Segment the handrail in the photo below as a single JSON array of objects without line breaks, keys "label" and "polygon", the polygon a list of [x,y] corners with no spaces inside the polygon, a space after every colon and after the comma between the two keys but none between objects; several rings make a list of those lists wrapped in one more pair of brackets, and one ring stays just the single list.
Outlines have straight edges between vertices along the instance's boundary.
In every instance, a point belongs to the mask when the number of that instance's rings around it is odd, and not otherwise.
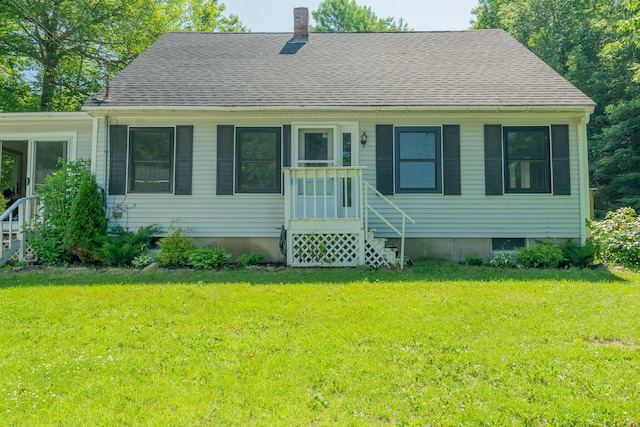
[{"label": "handrail", "polygon": [[[365,200],[364,202],[364,206],[378,217],[388,226],[400,236],[401,240],[400,268],[403,269],[404,261],[404,256],[406,221],[407,219],[415,224],[414,220],[374,187],[363,179],[363,184],[365,185],[365,189],[371,189],[374,193],[374,194],[383,199],[386,203],[397,211],[402,217],[402,230],[400,231],[385,218],[374,208],[368,203],[368,191],[363,191]],[[365,230],[368,230],[368,214],[364,215]]]},{"label": "handrail", "polygon": [[[2,235],[0,243],[0,265],[4,264],[11,257],[15,251],[13,247],[13,235],[16,234],[18,238],[20,254],[19,255],[21,261],[25,259],[26,251],[26,230],[32,223],[35,216],[38,196],[28,196],[17,200],[5,211],[0,216],[0,222],[2,229]],[[7,233],[7,240],[3,237]]]}]

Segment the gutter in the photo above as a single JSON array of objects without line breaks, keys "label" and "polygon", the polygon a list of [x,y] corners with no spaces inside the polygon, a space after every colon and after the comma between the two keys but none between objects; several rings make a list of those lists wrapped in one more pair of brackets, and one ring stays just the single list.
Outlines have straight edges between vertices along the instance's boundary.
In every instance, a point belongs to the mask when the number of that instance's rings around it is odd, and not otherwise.
[{"label": "gutter", "polygon": [[575,106],[571,105],[525,106],[356,106],[265,106],[138,106],[97,106],[85,107],[81,109],[91,115],[106,114],[101,112],[134,111],[180,111],[221,112],[239,112],[288,111],[349,111],[372,112],[413,112],[417,111],[434,112],[490,112],[494,113],[501,112],[563,112],[586,113],[591,114],[594,110],[594,106],[586,104]]}]

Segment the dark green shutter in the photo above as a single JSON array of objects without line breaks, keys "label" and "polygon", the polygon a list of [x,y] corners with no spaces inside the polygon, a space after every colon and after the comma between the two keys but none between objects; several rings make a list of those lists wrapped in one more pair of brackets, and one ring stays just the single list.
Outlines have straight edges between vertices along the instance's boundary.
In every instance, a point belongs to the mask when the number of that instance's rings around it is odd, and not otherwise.
[{"label": "dark green shutter", "polygon": [[552,157],[553,179],[553,195],[570,195],[571,193],[569,139],[569,132],[568,125],[551,125],[552,139]]},{"label": "dark green shutter", "polygon": [[394,172],[393,149],[393,125],[376,125],[376,187],[379,192],[385,195],[390,195],[394,194]]},{"label": "dark green shutter", "polygon": [[175,183],[174,194],[179,195],[192,195],[192,171],[193,149],[193,126],[176,126],[176,154],[175,177]]},{"label": "dark green shutter", "polygon": [[444,195],[460,195],[461,191],[460,141],[460,125],[443,125],[443,153]]},{"label": "dark green shutter", "polygon": [[233,176],[234,144],[234,126],[230,125],[219,125],[217,128],[217,184],[216,195],[233,195]]},{"label": "dark green shutter", "polygon": [[502,129],[501,125],[485,125],[484,130],[485,175],[485,195],[503,195],[503,171],[502,148]]},{"label": "dark green shutter", "polygon": [[283,128],[282,156],[282,167],[291,167],[291,125],[284,125]]},{"label": "dark green shutter", "polygon": [[126,177],[127,155],[127,145],[128,127],[125,125],[110,125],[109,130],[110,138],[109,147],[110,157],[108,194],[113,195],[122,195],[126,194]]}]

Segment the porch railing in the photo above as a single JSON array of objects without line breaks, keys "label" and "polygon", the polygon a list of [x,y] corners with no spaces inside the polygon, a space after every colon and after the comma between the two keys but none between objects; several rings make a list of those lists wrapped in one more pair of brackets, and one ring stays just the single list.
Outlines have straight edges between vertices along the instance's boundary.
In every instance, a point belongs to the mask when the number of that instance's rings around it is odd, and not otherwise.
[{"label": "porch railing", "polygon": [[38,196],[31,196],[19,199],[0,215],[0,223],[2,227],[2,240],[0,246],[0,265],[3,265],[19,250],[19,260],[24,262],[27,251],[27,233],[30,229],[35,221],[38,205]]},{"label": "porch railing", "polygon": [[[407,220],[414,224],[416,224],[414,220],[374,187],[366,181],[363,181],[364,191],[364,205],[368,211],[370,211],[383,221],[385,224],[399,236],[401,240],[400,251],[400,267],[402,270],[404,263],[405,244],[406,226],[406,222]],[[394,225],[369,203],[368,198],[368,190],[372,191],[377,196],[381,198],[402,217],[401,229],[399,229]],[[365,230],[368,230],[368,214],[364,214],[364,226]]]},{"label": "porch railing", "polygon": [[358,219],[362,218],[362,167],[307,167],[303,168],[284,168],[285,190],[285,227],[289,228],[289,220],[327,220]]}]

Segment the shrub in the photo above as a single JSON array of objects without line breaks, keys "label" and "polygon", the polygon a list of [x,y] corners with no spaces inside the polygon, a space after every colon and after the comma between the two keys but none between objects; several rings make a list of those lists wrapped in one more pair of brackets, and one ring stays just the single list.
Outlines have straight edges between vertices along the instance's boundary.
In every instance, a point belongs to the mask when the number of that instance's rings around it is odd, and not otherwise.
[{"label": "shrub", "polygon": [[141,269],[146,267],[152,263],[154,258],[149,255],[143,253],[137,256],[132,260],[131,264],[136,268]]},{"label": "shrub", "polygon": [[265,254],[263,253],[252,253],[250,254],[244,254],[239,256],[236,261],[239,265],[243,266],[254,265],[258,264],[265,258]]},{"label": "shrub", "polygon": [[93,262],[96,259],[95,254],[101,242],[107,234],[106,225],[105,210],[103,206],[103,200],[98,187],[95,177],[90,174],[84,174],[78,192],[74,198],[72,204],[69,219],[65,231],[64,239],[66,246],[70,249],[71,253],[83,263]]},{"label": "shrub", "polygon": [[510,252],[504,252],[497,255],[490,259],[489,258],[488,264],[493,267],[500,268],[515,268],[520,266],[516,263],[515,254]]},{"label": "shrub", "polygon": [[547,242],[543,242],[538,245],[524,248],[517,248],[515,259],[518,264],[528,268],[557,268],[564,259],[562,249],[553,243]]},{"label": "shrub", "polygon": [[596,249],[593,243],[589,242],[584,246],[578,245],[569,240],[562,249],[564,259],[561,265],[572,267],[585,268],[593,265]]},{"label": "shrub", "polygon": [[41,264],[48,265],[66,264],[70,261],[72,253],[65,241],[66,231],[75,197],[78,193],[83,177],[90,175],[87,161],[80,160],[73,162],[62,163],[59,170],[44,178],[43,183],[37,190],[41,206],[37,219],[29,237],[29,243],[37,255]]},{"label": "shrub", "polygon": [[224,265],[231,255],[225,252],[224,248],[209,249],[211,248],[197,248],[189,256],[189,264],[196,269],[213,269],[222,267]]},{"label": "shrub", "polygon": [[99,260],[108,265],[117,266],[123,266],[132,265],[134,259],[143,253],[148,246],[153,235],[157,234],[161,230],[156,226],[152,225],[150,226],[142,227],[135,233],[127,231],[119,226],[114,230],[113,234],[105,237],[102,242],[102,246],[96,251],[96,255]]},{"label": "shrub", "polygon": [[640,268],[640,219],[632,207],[625,207],[612,212],[608,212],[604,220],[587,222],[591,232],[591,240],[595,245],[598,259],[605,262],[613,263],[632,268]]},{"label": "shrub", "polygon": [[177,267],[190,265],[189,257],[194,250],[193,239],[186,235],[186,230],[173,224],[169,227],[170,234],[162,238],[158,242],[158,246],[161,250],[156,257],[159,266],[164,267]]}]

